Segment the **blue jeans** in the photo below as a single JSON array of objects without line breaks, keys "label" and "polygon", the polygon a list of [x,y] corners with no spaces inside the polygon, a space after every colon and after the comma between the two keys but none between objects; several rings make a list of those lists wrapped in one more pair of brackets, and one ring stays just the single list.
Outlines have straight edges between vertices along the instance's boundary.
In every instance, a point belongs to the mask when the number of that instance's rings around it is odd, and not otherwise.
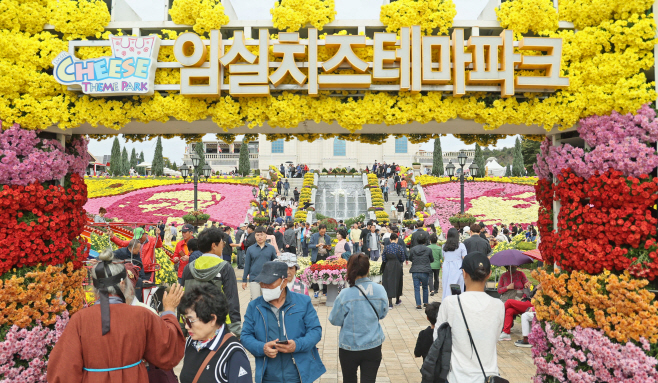
[{"label": "blue jeans", "polygon": [[371,250],[370,253],[370,260],[373,261],[377,261],[380,257],[380,251],[378,250]]},{"label": "blue jeans", "polygon": [[355,242],[353,245],[354,249],[352,250],[352,254],[356,254],[360,252],[360,247],[359,242]]},{"label": "blue jeans", "polygon": [[413,282],[416,305],[419,306],[421,305],[420,292],[421,284],[423,291],[423,303],[428,303],[428,293],[429,273],[419,273],[415,272],[417,273],[412,273]]}]

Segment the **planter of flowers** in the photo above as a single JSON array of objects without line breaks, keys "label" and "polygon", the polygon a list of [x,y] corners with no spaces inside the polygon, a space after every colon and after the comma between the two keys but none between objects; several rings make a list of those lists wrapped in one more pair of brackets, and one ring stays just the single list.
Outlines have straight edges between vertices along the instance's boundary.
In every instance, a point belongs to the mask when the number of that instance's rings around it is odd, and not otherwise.
[{"label": "planter of flowers", "polygon": [[451,224],[456,228],[460,230],[465,227],[469,226],[475,223],[476,219],[472,214],[464,213],[458,213],[448,219]]},{"label": "planter of flowers", "polygon": [[203,225],[209,220],[210,216],[209,214],[205,214],[204,212],[200,210],[190,212],[182,217],[184,222],[188,224],[191,224],[198,227]]}]

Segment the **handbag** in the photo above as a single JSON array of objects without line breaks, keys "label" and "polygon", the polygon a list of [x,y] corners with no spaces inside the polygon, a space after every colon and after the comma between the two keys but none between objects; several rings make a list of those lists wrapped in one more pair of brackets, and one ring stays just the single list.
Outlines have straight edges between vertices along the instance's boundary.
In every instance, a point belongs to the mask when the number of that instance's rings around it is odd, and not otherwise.
[{"label": "handbag", "polygon": [[464,320],[471,345],[474,350],[484,377],[484,383],[509,383],[509,381],[499,376],[495,375],[487,376],[484,370],[475,345],[468,325],[464,314],[459,295],[457,297],[461,313]]},{"label": "handbag", "polygon": [[348,250],[344,252],[341,254],[341,258],[347,260],[351,257],[352,254],[350,250],[349,244],[346,243],[345,246]]},{"label": "handbag", "polygon": [[356,287],[361,292],[372,308],[375,313],[378,320],[379,322],[379,315],[377,311],[372,303],[368,298],[366,294],[359,286],[355,284],[354,287]]}]

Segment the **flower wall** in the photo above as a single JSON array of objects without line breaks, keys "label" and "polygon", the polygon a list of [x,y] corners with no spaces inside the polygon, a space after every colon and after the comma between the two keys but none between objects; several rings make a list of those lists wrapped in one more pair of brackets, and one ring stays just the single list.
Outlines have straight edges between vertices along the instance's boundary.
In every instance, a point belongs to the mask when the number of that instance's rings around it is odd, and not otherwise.
[{"label": "flower wall", "polygon": [[57,141],[39,138],[35,130],[24,130],[14,124],[0,134],[0,254],[0,382],[44,382],[48,356],[71,315],[83,307],[84,297],[82,283],[86,275],[86,269],[82,268],[82,261],[88,257],[89,245],[80,235],[85,223],[84,205],[87,199],[87,189],[82,176],[88,163],[87,140],[76,137],[62,145]]},{"label": "flower wall", "polygon": [[540,178],[536,186],[539,211],[540,250],[544,260],[559,267],[555,273],[540,272],[534,275],[542,283],[542,290],[533,301],[537,313],[530,340],[534,344],[533,357],[538,369],[535,381],[630,382],[655,382],[658,376],[658,305],[651,284],[658,274],[655,207],[658,196],[658,178],[650,177],[658,163],[655,147],[658,136],[658,124],[655,111],[646,104],[635,113],[592,116],[581,120],[577,131],[587,146],[579,148],[566,144],[553,146],[548,139],[543,142],[535,169]]}]

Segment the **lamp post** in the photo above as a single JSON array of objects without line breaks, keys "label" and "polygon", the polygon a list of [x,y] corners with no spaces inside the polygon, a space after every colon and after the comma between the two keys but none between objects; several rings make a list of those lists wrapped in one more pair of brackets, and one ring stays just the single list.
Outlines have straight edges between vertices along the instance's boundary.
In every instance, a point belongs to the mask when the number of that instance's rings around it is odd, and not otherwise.
[{"label": "lamp post", "polygon": [[473,180],[478,174],[479,167],[474,161],[469,167],[470,175],[471,175]]},{"label": "lamp post", "polygon": [[191,156],[194,173],[194,210],[197,211],[197,197],[198,191],[197,193],[198,174],[197,170],[200,162],[200,157],[195,153]]},{"label": "lamp post", "polygon": [[451,180],[454,175],[455,171],[455,166],[452,162],[451,159],[449,163],[446,167],[446,172],[450,179]]},{"label": "lamp post", "polygon": [[210,177],[212,172],[212,167],[211,169],[210,165],[206,164],[202,169],[204,177],[206,178],[206,182],[207,182],[209,177]]},{"label": "lamp post", "polygon": [[461,168],[460,181],[460,210],[461,214],[464,214],[464,167],[466,163],[467,158],[466,154],[462,151],[459,152],[458,158],[459,164]]}]

